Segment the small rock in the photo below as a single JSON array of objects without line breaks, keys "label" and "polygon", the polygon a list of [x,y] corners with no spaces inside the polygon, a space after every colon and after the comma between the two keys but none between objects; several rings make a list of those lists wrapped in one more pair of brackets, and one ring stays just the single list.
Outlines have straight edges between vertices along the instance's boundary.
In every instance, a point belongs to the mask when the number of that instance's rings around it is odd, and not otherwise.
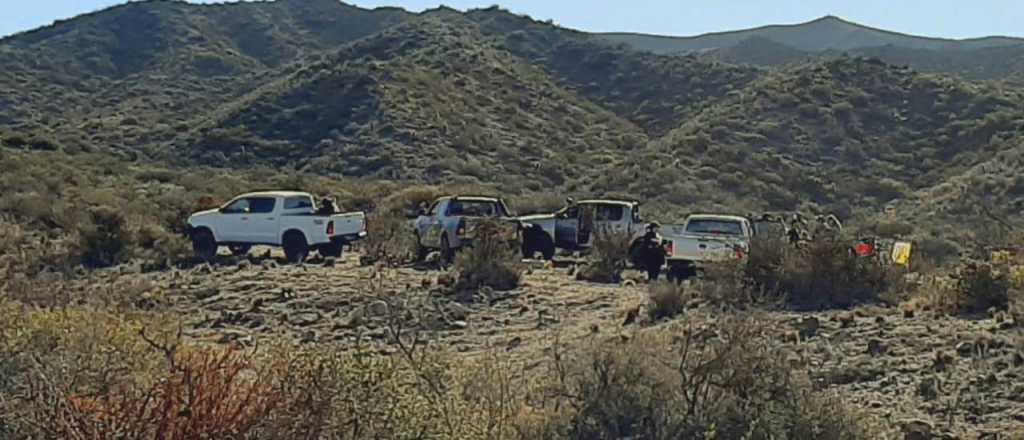
[{"label": "small rock", "polygon": [[368,316],[377,317],[383,316],[387,314],[389,310],[389,306],[385,301],[379,300],[371,303],[366,306],[365,311]]},{"label": "small rock", "polygon": [[886,321],[884,317],[882,316],[876,316],[875,319],[875,323],[879,325],[881,325],[885,323]]},{"label": "small rock", "polygon": [[867,353],[875,356],[884,355],[888,353],[889,347],[886,343],[878,339],[872,339],[868,341],[867,349]]},{"label": "small rock", "polygon": [[596,324],[592,324],[590,327],[590,332],[593,333],[599,333],[600,330],[598,325]]},{"label": "small rock", "polygon": [[265,270],[269,270],[274,269],[278,267],[276,261],[272,260],[265,260],[261,263],[261,267]]},{"label": "small rock", "polygon": [[313,330],[308,330],[303,332],[300,338],[300,343],[311,343],[316,342],[317,336],[316,332]]},{"label": "small rock", "polygon": [[198,267],[197,266],[196,272],[200,274],[212,274],[214,271],[211,265],[207,263],[206,263],[202,265]]},{"label": "small rock", "polygon": [[965,341],[957,344],[955,347],[956,352],[962,357],[970,357],[974,354],[975,348],[975,344]]},{"label": "small rock", "polygon": [[913,419],[909,420],[906,420],[900,423],[902,432],[904,433],[904,440],[930,440],[934,438],[934,425],[928,421],[917,419]]},{"label": "small rock", "polygon": [[802,319],[794,326],[798,333],[801,339],[806,339],[816,336],[820,326],[820,321],[814,317],[806,317]]},{"label": "small rock", "polygon": [[238,262],[237,266],[236,266],[238,271],[242,271],[250,269],[252,265],[250,261],[246,260],[242,260]]},{"label": "small rock", "polygon": [[453,319],[462,321],[466,320],[471,312],[469,308],[461,304],[457,303],[452,303],[448,305],[447,310],[448,315]]},{"label": "small rock", "polygon": [[837,316],[837,319],[840,323],[841,328],[848,328],[854,326],[856,322],[856,318],[854,314],[846,312],[848,313],[842,313]]},{"label": "small rock", "polygon": [[522,338],[517,336],[510,340],[506,345],[506,351],[510,351],[520,346],[522,342]]},{"label": "small rock", "polygon": [[212,288],[208,288],[196,289],[191,292],[192,296],[198,300],[205,300],[217,296],[219,293],[219,289],[210,287]]},{"label": "small rock", "polygon": [[465,321],[460,320],[456,320],[456,321],[451,322],[451,327],[455,329],[459,329],[460,330],[468,328],[468,323]]}]

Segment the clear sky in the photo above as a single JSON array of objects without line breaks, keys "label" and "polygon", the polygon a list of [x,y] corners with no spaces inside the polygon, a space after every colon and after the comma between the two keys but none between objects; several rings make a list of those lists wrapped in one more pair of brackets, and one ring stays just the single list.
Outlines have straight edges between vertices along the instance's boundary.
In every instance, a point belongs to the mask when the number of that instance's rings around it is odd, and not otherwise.
[{"label": "clear sky", "polygon": [[[416,11],[444,4],[459,9],[482,7],[498,4],[517,13],[526,13],[536,19],[551,19],[563,26],[590,31],[626,31],[673,35],[694,35],[709,32],[741,29],[769,24],[799,23],[830,14],[873,27],[925,36],[959,38],[999,35],[1024,37],[1024,0],[481,0],[351,0],[347,3],[366,7],[399,6]],[[57,19],[66,18],[124,2],[116,0],[1,0],[3,12],[0,16],[0,35],[4,36],[48,24]]]}]

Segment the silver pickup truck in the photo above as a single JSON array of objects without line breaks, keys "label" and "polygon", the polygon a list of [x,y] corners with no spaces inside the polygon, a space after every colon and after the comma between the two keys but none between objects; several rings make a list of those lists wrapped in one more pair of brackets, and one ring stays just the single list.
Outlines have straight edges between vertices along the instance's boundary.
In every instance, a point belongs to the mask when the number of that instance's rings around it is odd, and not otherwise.
[{"label": "silver pickup truck", "polygon": [[594,199],[576,202],[571,200],[566,207],[554,213],[525,216],[519,218],[524,227],[522,251],[525,258],[532,258],[538,254],[548,260],[553,258],[557,249],[564,249],[572,251],[587,251],[592,247],[594,234],[604,230],[629,234],[635,239],[640,237],[645,230],[640,218],[639,202],[635,201],[610,199]]},{"label": "silver pickup truck", "polygon": [[498,233],[509,242],[517,241],[519,237],[519,221],[515,219],[504,201],[499,198],[483,196],[446,196],[438,199],[415,220],[414,227],[420,260],[433,250],[438,250],[446,261],[450,261],[456,250],[471,244],[477,234],[477,226],[484,220],[497,220],[501,227]]},{"label": "silver pickup truck", "polygon": [[669,279],[684,279],[696,275],[701,266],[708,263],[742,259],[746,257],[754,231],[750,221],[746,217],[722,215],[699,214],[689,216],[683,225],[663,225],[662,234],[665,245]]}]

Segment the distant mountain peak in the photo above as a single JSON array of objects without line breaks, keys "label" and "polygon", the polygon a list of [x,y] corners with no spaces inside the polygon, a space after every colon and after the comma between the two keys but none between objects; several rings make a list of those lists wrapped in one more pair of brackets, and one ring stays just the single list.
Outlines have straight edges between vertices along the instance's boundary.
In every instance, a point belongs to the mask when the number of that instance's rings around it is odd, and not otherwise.
[{"label": "distant mountain peak", "polygon": [[749,38],[760,37],[788,46],[793,49],[808,52],[822,52],[832,50],[854,50],[890,46],[904,49],[925,50],[970,50],[1019,45],[1024,44],[1024,39],[1008,37],[990,37],[966,39],[952,39],[918,36],[876,28],[851,21],[835,15],[830,14],[807,22],[795,24],[769,25],[742,30],[710,33],[686,37],[681,37],[628,33],[606,33],[597,35],[607,40],[658,53],[684,53],[733,48]]}]

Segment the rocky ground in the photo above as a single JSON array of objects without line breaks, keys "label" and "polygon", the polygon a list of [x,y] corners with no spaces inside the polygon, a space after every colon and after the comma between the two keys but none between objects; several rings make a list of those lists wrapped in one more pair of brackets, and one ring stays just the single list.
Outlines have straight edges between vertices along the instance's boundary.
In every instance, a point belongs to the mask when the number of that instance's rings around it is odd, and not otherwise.
[{"label": "rocky ground", "polygon": [[[629,279],[621,285],[600,285],[575,280],[573,267],[550,267],[536,262],[528,271],[523,288],[509,292],[483,291],[459,298],[448,294],[449,273],[417,268],[386,269],[360,265],[358,255],[349,254],[338,260],[314,261],[303,266],[286,265],[273,258],[230,259],[211,266],[160,272],[121,271],[101,275],[101,284],[125,284],[143,290],[152,307],[166,308],[180,315],[185,336],[210,343],[234,342],[247,345],[283,338],[303,343],[333,343],[341,347],[369,346],[387,352],[393,333],[412,334],[459,352],[474,354],[498,349],[520,357],[528,364],[557,338],[565,342],[595,334],[618,338],[670,323],[651,324],[642,312],[633,323],[626,324],[628,316],[642,309],[647,297],[642,280]],[[767,311],[781,348],[793,362],[803,367],[818,386],[835,391],[887,425],[901,428],[908,438],[949,438],[982,439],[1024,438],[1024,330],[1008,317],[966,319],[907,313],[898,308],[867,306],[848,311],[803,312]],[[688,305],[689,316],[712,321],[720,312],[695,298]]]}]

